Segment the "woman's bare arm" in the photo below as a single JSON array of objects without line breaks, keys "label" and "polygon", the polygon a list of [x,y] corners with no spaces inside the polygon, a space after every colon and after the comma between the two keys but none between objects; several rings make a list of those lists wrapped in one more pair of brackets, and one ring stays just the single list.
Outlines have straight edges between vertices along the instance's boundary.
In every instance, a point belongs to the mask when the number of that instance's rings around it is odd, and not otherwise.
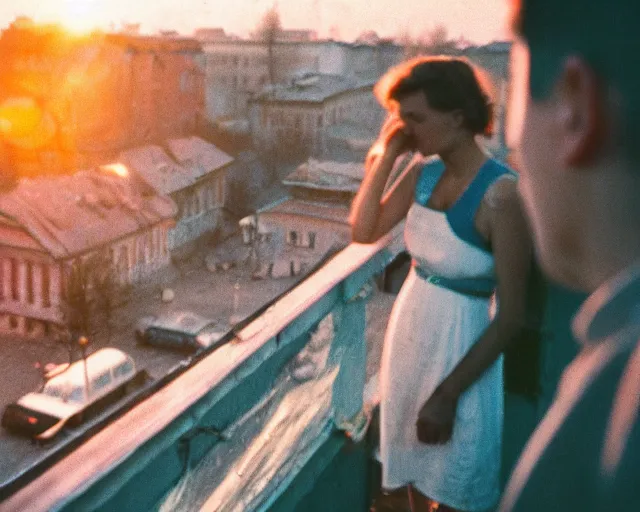
[{"label": "woman's bare arm", "polygon": [[417,156],[411,159],[387,192],[385,192],[385,187],[400,153],[391,145],[381,155],[368,158],[365,178],[351,206],[350,222],[352,229],[352,241],[360,243],[373,243],[389,231],[406,216],[413,199],[416,182],[422,165],[421,159]]}]

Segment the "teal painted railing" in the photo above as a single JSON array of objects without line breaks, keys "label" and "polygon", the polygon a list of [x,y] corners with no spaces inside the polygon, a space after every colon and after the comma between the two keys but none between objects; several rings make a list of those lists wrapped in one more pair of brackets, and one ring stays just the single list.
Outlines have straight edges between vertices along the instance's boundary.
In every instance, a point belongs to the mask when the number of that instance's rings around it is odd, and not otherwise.
[{"label": "teal painted railing", "polygon": [[[188,463],[192,467],[213,449],[225,450],[223,437],[270,389],[284,365],[304,347],[319,322],[329,314],[333,317],[333,338],[328,357],[328,366],[339,362],[339,370],[332,383],[331,403],[332,419],[349,419],[362,409],[366,356],[365,333],[365,306],[373,278],[383,270],[404,247],[399,227],[375,245],[351,244],[240,331],[234,341],[204,358],[156,393],[99,432],[66,457],[5,501],[1,507],[10,510],[157,510],[167,494],[178,485]],[[353,463],[361,469],[349,478],[365,477],[366,463],[363,446],[352,445],[345,455],[346,435],[338,432],[330,418],[290,471],[279,473],[277,481],[255,498],[255,509],[293,510],[301,500],[307,499],[310,489],[324,485],[335,490],[338,481],[322,480],[327,471],[333,475]],[[333,510],[353,510],[353,500],[366,500],[365,494],[344,498],[338,492]]]},{"label": "teal painted railing", "polygon": [[[279,439],[266,440],[254,458],[263,462],[275,447],[287,446],[281,459],[288,461],[266,481],[244,473],[212,476],[224,480],[224,493],[214,488],[209,499],[201,500],[202,510],[345,511],[367,510],[367,483],[372,466],[370,455],[363,443],[352,443],[333,424],[352,417],[362,408],[366,374],[365,311],[371,279],[384,270],[403,247],[400,227],[375,245],[350,245],[237,333],[235,341],[208,356],[93,437],[0,505],[1,510],[128,511],[167,510],[167,495],[189,484],[185,471],[212,454],[225,452],[232,443],[224,442],[274,385],[284,366],[306,346],[311,333],[327,315],[332,314],[333,335],[326,366],[340,368],[330,384],[330,416],[315,415],[309,424],[311,436],[303,446],[278,444]],[[515,396],[506,396],[504,467],[510,468],[528,436],[551,399],[562,367],[577,350],[568,330],[570,318],[582,297],[552,287],[547,303],[542,355],[542,396],[534,402]],[[318,404],[303,402],[313,395],[301,393],[302,411]]]}]

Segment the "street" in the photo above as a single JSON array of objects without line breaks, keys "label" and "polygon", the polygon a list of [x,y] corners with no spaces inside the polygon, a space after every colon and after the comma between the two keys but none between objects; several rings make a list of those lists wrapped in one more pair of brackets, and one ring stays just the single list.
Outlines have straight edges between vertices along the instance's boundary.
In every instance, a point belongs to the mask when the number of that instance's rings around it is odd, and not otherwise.
[{"label": "street", "polygon": [[[150,378],[146,385],[152,385],[153,381],[162,377],[187,357],[183,354],[137,344],[133,333],[136,320],[142,316],[152,314],[156,315],[173,311],[191,311],[228,324],[232,316],[236,319],[249,315],[293,285],[298,278],[256,281],[250,279],[250,273],[244,265],[235,266],[226,271],[210,272],[204,267],[202,254],[196,254],[167,273],[163,284],[175,291],[175,299],[169,303],[163,303],[161,299],[163,286],[157,284],[136,288],[130,300],[115,312],[110,342],[105,333],[97,339],[91,340],[90,351],[107,346],[117,347],[132,356],[138,368],[147,370]],[[42,383],[41,372],[34,364],[63,363],[69,361],[69,353],[65,345],[37,340],[3,339],[0,348],[0,385],[4,391],[0,397],[0,408],[4,407],[26,393],[37,390]],[[54,451],[58,445],[83,432],[93,423],[100,421],[98,417],[74,429],[65,429],[53,442],[42,447],[33,444],[30,440],[8,434],[4,429],[0,429],[0,487]],[[236,236],[224,242],[232,246],[241,244],[240,238]],[[118,403],[104,413],[117,408]]]}]

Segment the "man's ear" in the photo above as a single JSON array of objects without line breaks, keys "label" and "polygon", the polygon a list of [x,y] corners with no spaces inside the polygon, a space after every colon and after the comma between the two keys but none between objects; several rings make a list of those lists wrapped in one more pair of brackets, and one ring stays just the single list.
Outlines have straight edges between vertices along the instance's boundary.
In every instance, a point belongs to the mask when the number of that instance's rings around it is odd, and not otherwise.
[{"label": "man's ear", "polygon": [[605,141],[606,130],[605,99],[601,85],[593,69],[582,59],[572,55],[565,60],[557,84],[558,103],[556,113],[556,118],[561,134],[561,153],[564,163],[571,167],[583,165],[592,160],[602,147]]},{"label": "man's ear", "polygon": [[462,109],[456,109],[451,112],[452,125],[456,128],[460,128],[464,126],[465,120],[464,113]]}]

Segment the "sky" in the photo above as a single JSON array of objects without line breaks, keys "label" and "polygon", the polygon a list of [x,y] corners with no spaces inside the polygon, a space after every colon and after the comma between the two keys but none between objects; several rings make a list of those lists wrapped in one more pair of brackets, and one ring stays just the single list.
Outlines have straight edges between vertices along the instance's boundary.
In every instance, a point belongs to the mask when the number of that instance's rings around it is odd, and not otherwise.
[{"label": "sky", "polygon": [[313,28],[322,36],[327,35],[330,28],[336,27],[342,40],[352,40],[365,30],[374,30],[382,37],[391,37],[405,32],[415,36],[428,31],[438,24],[446,26],[451,38],[463,36],[476,44],[507,39],[508,0],[275,0],[176,0],[22,0],[12,1],[0,0],[0,27],[6,27],[17,15],[26,15],[38,22],[61,22],[73,29],[102,28],[119,27],[123,22],[140,23],[143,33],[155,33],[159,30],[176,30],[188,36],[198,27],[223,27],[226,32],[244,36],[255,27],[263,13],[276,2],[284,28]]}]

